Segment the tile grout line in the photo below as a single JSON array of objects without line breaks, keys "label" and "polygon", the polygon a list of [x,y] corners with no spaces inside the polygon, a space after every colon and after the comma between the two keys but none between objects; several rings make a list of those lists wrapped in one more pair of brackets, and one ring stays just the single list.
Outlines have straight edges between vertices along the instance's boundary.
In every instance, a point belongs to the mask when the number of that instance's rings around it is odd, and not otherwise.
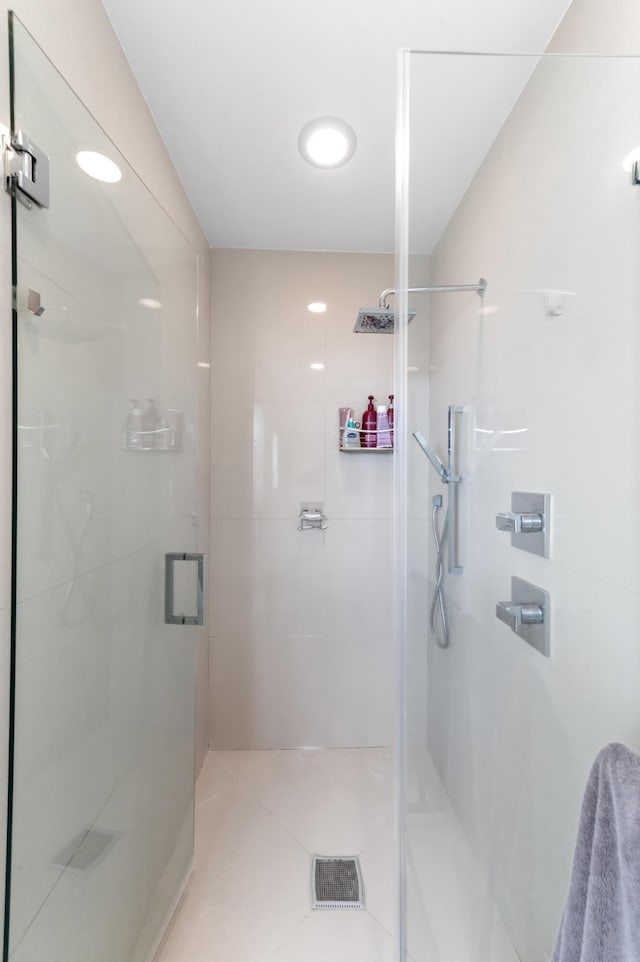
[{"label": "tile grout line", "polygon": [[[387,928],[376,915],[367,908],[365,908],[365,912],[367,912],[373,921],[387,934],[393,939],[395,934]],[[366,892],[365,895],[366,898]]]},{"label": "tile grout line", "polygon": [[[224,759],[221,759],[221,764],[224,769],[234,780],[235,786],[246,792],[248,797],[262,809],[294,842],[305,854],[310,855],[309,851],[300,841],[275,815],[262,801],[256,794],[250,785],[243,779],[234,775],[226,765]],[[311,914],[311,909],[309,909],[287,934],[270,955],[268,959],[273,959],[290,938],[302,925]]]},{"label": "tile grout line", "polygon": [[[276,814],[269,808],[267,804],[260,799],[253,788],[245,782],[243,786],[251,796],[256,803],[297,843],[308,855],[312,856],[314,853],[310,851],[307,847],[292,831],[288,826],[284,824]],[[228,773],[232,774],[226,767],[223,758],[221,763]],[[243,784],[239,778],[237,783],[241,785]],[[284,750],[276,749],[277,754]]]},{"label": "tile grout line", "polygon": [[257,795],[253,789],[246,782],[235,776],[227,769],[223,759],[221,763],[229,775],[235,779],[236,783],[236,787],[239,787],[246,791],[253,801],[262,808],[277,825],[288,834],[291,839],[307,854],[311,856],[314,855],[293,832],[271,810]]},{"label": "tile grout line", "polygon": [[313,911],[310,909],[304,916],[289,932],[269,957],[269,959],[274,959],[276,956],[289,940],[302,926],[311,915]]},{"label": "tile grout line", "polygon": [[310,851],[304,843],[281,821],[279,817],[275,815],[265,803],[254,794],[253,799],[296,843],[308,855],[312,857],[314,853]]},{"label": "tile grout line", "polygon": [[[204,805],[225,793],[229,789],[228,788],[222,788],[213,795],[209,796],[199,802],[195,802],[195,792],[194,795],[194,811],[196,811]],[[237,787],[240,783],[236,775],[232,772],[224,765],[224,762],[221,758],[220,763],[227,775],[231,778],[234,783],[233,788]],[[195,790],[197,791],[197,782],[202,774],[206,760],[206,758],[196,782]],[[207,754],[215,754],[210,749]]]}]

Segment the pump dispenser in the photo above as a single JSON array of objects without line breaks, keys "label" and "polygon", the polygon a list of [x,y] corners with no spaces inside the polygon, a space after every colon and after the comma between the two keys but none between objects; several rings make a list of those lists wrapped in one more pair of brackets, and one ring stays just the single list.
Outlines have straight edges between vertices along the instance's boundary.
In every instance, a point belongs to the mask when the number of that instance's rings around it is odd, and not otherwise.
[{"label": "pump dispenser", "polygon": [[132,408],[127,417],[124,435],[124,447],[131,449],[139,449],[142,445],[142,437],[141,435],[143,414],[137,399],[131,398],[130,401]]},{"label": "pump dispenser", "polygon": [[378,405],[377,410],[377,447],[382,448],[392,448],[387,409],[385,405]]},{"label": "pump dispenser", "polygon": [[376,410],[373,403],[374,399],[374,395],[369,395],[368,398],[369,401],[367,410],[363,413],[362,422],[361,447],[366,448],[375,448],[377,445],[377,434],[375,433],[377,428],[377,421]]},{"label": "pump dispenser", "polygon": [[392,394],[388,396],[389,402],[387,413],[388,420],[390,431],[391,445],[393,448],[394,442],[394,395]]},{"label": "pump dispenser", "polygon": [[151,448],[156,446],[156,432],[158,427],[159,415],[154,398],[147,398],[148,405],[146,410],[142,416],[142,429],[144,433],[144,446]]}]

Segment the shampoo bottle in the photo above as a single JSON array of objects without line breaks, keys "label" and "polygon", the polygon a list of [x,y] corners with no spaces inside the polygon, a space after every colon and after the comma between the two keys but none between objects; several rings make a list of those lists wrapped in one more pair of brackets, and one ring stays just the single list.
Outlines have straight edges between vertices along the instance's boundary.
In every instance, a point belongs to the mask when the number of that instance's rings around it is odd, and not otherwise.
[{"label": "shampoo bottle", "polygon": [[393,406],[394,399],[394,395],[392,394],[388,396],[389,400],[389,404],[387,413],[389,426],[390,430],[391,446],[394,447],[394,404]]},{"label": "shampoo bottle", "polygon": [[369,394],[368,398],[369,402],[367,410],[363,413],[362,422],[361,446],[365,448],[376,448],[376,434],[374,433],[377,429],[377,422],[376,411],[373,404],[374,396]]},{"label": "shampoo bottle", "polygon": [[377,410],[377,447],[382,448],[392,448],[387,409],[385,405],[378,405]]}]

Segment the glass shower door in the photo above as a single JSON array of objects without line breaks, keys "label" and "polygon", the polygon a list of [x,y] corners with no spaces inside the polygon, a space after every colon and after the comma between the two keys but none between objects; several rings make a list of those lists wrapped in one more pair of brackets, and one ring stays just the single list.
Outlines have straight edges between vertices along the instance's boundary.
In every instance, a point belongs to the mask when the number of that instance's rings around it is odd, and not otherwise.
[{"label": "glass shower door", "polygon": [[[189,244],[15,16],[11,19],[12,136],[35,145],[31,165],[13,197],[16,391],[15,601],[13,642],[10,854],[4,958],[21,962],[147,962],[191,864],[193,828],[195,626],[165,623],[165,554],[197,552],[195,404],[197,259]],[[196,590],[191,569],[175,587],[174,605],[195,617]],[[48,199],[42,194],[49,157]]]}]

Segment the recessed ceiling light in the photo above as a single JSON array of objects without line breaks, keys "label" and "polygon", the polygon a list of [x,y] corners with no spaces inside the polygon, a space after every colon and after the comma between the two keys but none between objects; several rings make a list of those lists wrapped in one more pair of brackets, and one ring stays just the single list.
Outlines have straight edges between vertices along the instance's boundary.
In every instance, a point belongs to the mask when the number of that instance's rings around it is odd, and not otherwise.
[{"label": "recessed ceiling light", "polygon": [[326,304],[322,302],[312,302],[307,306],[307,310],[312,313],[317,313],[317,314],[326,312],[327,308]]},{"label": "recessed ceiling light", "polygon": [[349,161],[355,152],[357,141],[354,131],[345,121],[334,117],[320,117],[306,124],[301,130],[298,140],[298,147],[304,159],[313,166],[324,168],[332,168],[340,166]]},{"label": "recessed ceiling light", "polygon": [[323,363],[316,362],[318,363],[314,363],[310,364],[310,368],[313,370],[323,370],[325,366]]},{"label": "recessed ceiling light", "polygon": [[157,310],[162,308],[162,304],[157,300],[151,298],[143,297],[139,299],[139,304],[144,307],[150,309]]},{"label": "recessed ceiling light", "polygon": [[114,183],[121,180],[122,174],[119,167],[110,159],[104,155],[93,151],[81,151],[76,154],[76,161],[83,171],[93,178],[106,183]]},{"label": "recessed ceiling light", "polygon": [[197,365],[200,369],[201,368],[209,369],[211,366],[209,362],[198,362]]}]

